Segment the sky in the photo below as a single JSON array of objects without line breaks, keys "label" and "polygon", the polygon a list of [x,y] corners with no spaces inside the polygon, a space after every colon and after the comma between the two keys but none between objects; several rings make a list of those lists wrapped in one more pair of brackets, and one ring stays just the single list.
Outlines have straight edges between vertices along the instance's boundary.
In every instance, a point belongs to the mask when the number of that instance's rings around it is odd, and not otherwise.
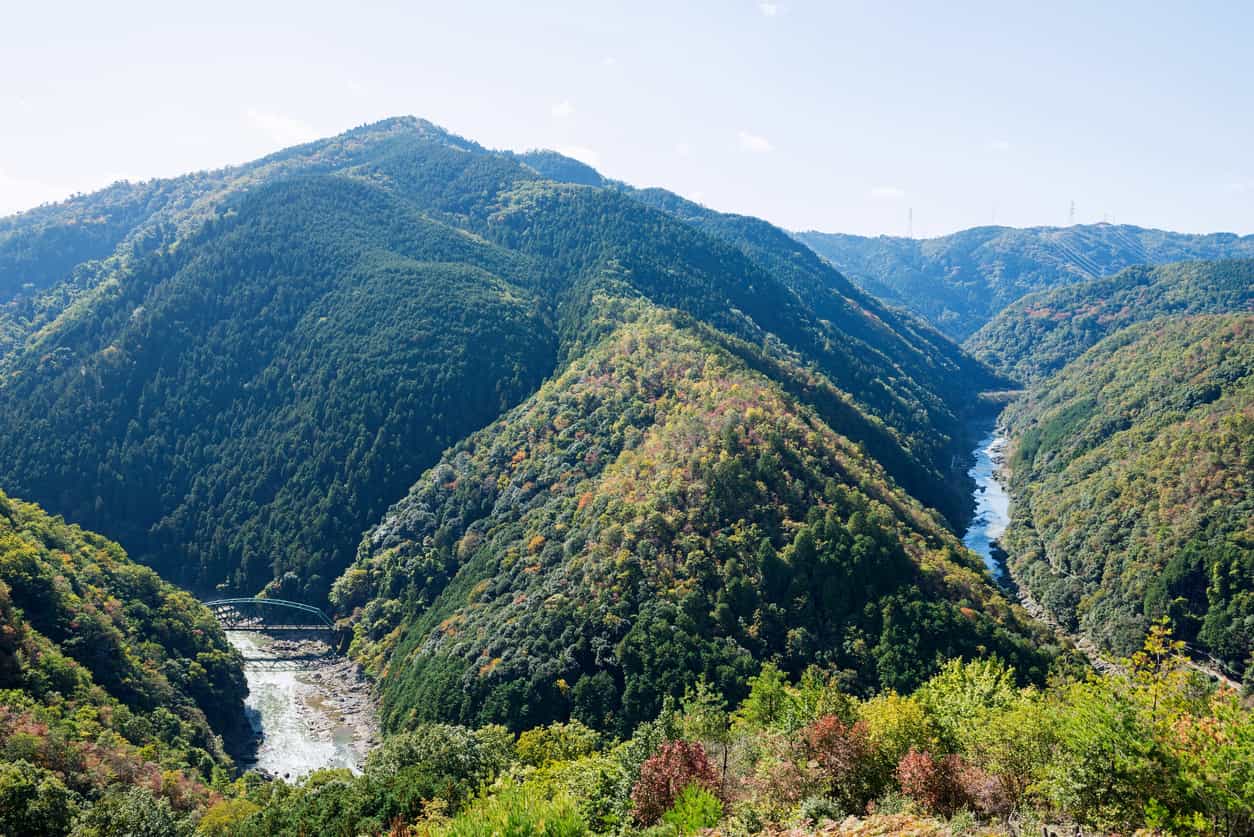
[{"label": "sky", "polygon": [[982,224],[1066,225],[1072,200],[1077,223],[1110,221],[1185,231],[1254,233],[1254,3],[866,3],[736,0],[708,2],[286,2],[44,2],[7,3],[0,32],[0,215],[126,179],[141,180],[244,162],[283,147],[395,115],[414,114],[495,149],[554,148],[636,186],[661,186],[722,211],[757,215],[789,229],[899,235],[935,236]]}]

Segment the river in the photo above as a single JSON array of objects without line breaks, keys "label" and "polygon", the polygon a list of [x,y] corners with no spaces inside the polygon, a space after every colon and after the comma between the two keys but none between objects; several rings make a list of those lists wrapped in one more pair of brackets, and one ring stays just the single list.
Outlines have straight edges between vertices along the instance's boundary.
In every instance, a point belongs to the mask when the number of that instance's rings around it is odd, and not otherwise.
[{"label": "river", "polygon": [[979,555],[995,580],[1002,584],[1006,582],[1004,567],[994,552],[996,542],[1004,533],[1010,521],[1009,500],[1002,471],[1008,438],[995,428],[981,439],[975,450],[975,461],[968,473],[976,483],[974,494],[976,506],[974,516],[963,538],[964,544]]},{"label": "river", "polygon": [[295,779],[321,768],[346,768],[358,773],[378,731],[369,685],[353,662],[333,655],[326,644],[316,640],[295,641],[279,639],[260,633],[231,631],[227,637],[245,658],[244,672],[250,690],[245,709],[256,738],[254,752],[240,760],[241,766],[280,778]]}]

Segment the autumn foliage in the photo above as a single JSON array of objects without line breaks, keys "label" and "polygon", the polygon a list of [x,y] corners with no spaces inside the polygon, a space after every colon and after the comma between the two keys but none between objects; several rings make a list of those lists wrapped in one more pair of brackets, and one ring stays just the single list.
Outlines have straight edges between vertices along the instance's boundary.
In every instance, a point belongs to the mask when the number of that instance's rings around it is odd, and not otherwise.
[{"label": "autumn foliage", "polygon": [[717,795],[719,791],[718,777],[706,754],[704,747],[699,743],[679,740],[663,743],[655,754],[641,764],[639,777],[631,793],[632,809],[635,820],[642,825],[649,825],[658,821],[672,806],[684,789],[693,784],[697,784]]}]

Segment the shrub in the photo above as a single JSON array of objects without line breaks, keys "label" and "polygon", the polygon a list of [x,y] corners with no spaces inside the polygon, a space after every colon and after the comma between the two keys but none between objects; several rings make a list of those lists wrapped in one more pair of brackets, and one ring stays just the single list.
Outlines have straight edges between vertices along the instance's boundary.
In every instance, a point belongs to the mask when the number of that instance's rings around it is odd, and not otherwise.
[{"label": "shrub", "polygon": [[694,783],[687,786],[679,795],[671,809],[663,815],[662,821],[674,827],[681,835],[691,835],[702,829],[711,828],[718,824],[723,814],[723,807],[718,797],[699,784]]},{"label": "shrub", "polygon": [[803,824],[817,826],[827,820],[837,821],[846,814],[846,809],[837,801],[828,797],[812,796],[804,800],[800,805],[799,817]]},{"label": "shrub", "polygon": [[577,720],[565,724],[559,723],[528,730],[520,734],[515,748],[519,761],[538,767],[558,761],[569,761],[594,753],[599,745],[600,735]]},{"label": "shrub", "polygon": [[802,736],[805,752],[809,763],[816,765],[830,794],[840,800],[848,810],[862,807],[871,794],[870,765],[869,760],[871,751],[865,723],[860,721],[852,725],[847,725],[835,716],[829,715],[819,719],[804,729]]},{"label": "shrub", "polygon": [[245,797],[230,799],[221,799],[210,807],[205,812],[197,826],[197,833],[209,837],[229,837],[245,819],[260,810],[259,806]]},{"label": "shrub", "polygon": [[701,744],[680,740],[663,743],[656,754],[642,762],[639,778],[631,793],[633,816],[640,825],[650,825],[658,821],[666,811],[672,808],[681,792],[691,784],[699,784],[714,793],[718,792],[718,778]]},{"label": "shrub", "polygon": [[559,794],[550,799],[538,788],[523,784],[510,786],[489,796],[478,799],[460,814],[450,820],[440,821],[420,825],[416,832],[423,837],[498,837],[502,835],[537,837],[580,837],[588,833],[588,829],[575,804],[569,797]]},{"label": "shrub", "polygon": [[936,760],[927,751],[919,752],[912,748],[900,761],[897,768],[897,777],[903,792],[930,813],[950,817],[969,802],[960,778],[966,764],[957,755],[948,755]]},{"label": "shrub", "polygon": [[963,835],[973,834],[977,828],[977,823],[974,813],[969,809],[964,808],[953,815],[949,821],[949,826],[950,830],[955,837],[960,837]]}]

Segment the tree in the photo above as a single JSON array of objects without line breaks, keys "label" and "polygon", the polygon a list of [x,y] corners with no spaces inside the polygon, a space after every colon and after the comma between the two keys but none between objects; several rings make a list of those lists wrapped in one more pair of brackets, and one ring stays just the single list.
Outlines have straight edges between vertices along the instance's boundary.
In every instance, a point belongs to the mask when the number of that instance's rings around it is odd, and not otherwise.
[{"label": "tree", "polygon": [[24,761],[0,762],[0,835],[28,835],[32,837],[62,837],[68,830],[78,808],[74,796],[56,776],[49,771]]},{"label": "tree", "polygon": [[717,794],[719,782],[701,743],[680,740],[663,743],[656,754],[641,764],[639,777],[631,793],[633,817],[639,825],[650,825],[658,821],[666,811],[670,810],[681,793],[693,783]]}]

